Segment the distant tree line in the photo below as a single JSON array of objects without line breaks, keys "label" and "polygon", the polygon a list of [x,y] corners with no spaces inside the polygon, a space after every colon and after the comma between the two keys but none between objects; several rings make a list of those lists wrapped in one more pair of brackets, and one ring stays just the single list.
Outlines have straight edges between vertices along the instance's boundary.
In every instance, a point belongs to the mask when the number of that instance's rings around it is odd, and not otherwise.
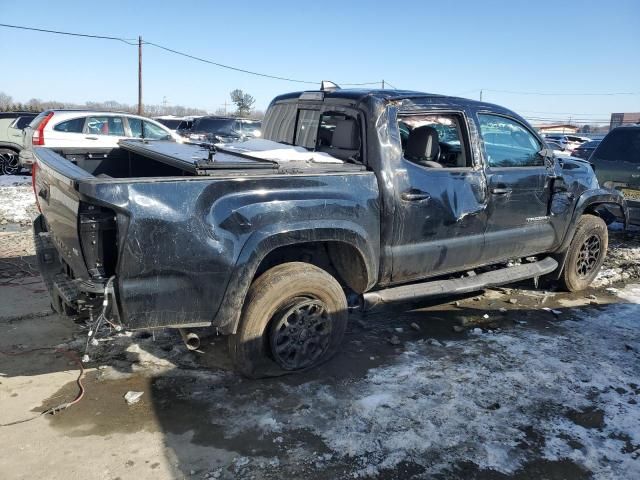
[{"label": "distant tree line", "polygon": [[[113,100],[101,102],[88,101],[83,104],[79,103],[52,101],[44,101],[40,99],[33,98],[25,103],[14,101],[12,97],[4,92],[0,92],[0,111],[16,111],[39,112],[49,109],[81,109],[107,111],[118,111],[132,113],[137,113],[137,105],[131,105],[118,102]],[[178,105],[167,106],[163,105],[153,105],[145,104],[143,107],[145,116],[174,115],[178,116],[195,115],[204,115],[208,112],[202,109],[195,108]]]},{"label": "distant tree line", "polygon": [[[117,111],[137,114],[137,106],[118,102],[113,100],[101,102],[88,101],[83,104],[79,103],[52,101],[44,101],[35,97],[24,103],[16,101],[8,94],[0,91],[0,112],[18,111],[39,112],[50,109],[81,109],[105,111]],[[221,115],[247,117],[258,119],[264,118],[264,112],[252,109],[255,103],[255,98],[239,89],[236,89],[229,93],[233,104],[235,104],[236,110],[232,112],[221,109],[216,110],[215,115]],[[192,115],[207,115],[207,110],[177,105],[161,105],[145,104],[143,107],[144,115],[151,117],[165,115],[185,116]]]}]

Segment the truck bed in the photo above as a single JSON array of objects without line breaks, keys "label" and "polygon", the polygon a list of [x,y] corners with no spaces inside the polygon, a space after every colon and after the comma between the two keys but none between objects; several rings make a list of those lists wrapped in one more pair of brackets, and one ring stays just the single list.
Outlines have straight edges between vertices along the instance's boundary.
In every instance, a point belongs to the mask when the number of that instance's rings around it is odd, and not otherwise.
[{"label": "truck bed", "polygon": [[[308,161],[275,160],[260,158],[237,148],[227,150],[204,144],[184,144],[168,141],[121,140],[117,149],[81,148],[64,148],[55,150],[55,154],[60,155],[85,172],[104,179],[176,177],[235,175],[260,175],[278,173],[314,172],[321,173],[359,171],[365,170],[364,166],[342,162],[334,163],[323,163]],[[41,159],[48,159],[49,163],[56,163],[54,153],[39,147],[35,154]]]}]

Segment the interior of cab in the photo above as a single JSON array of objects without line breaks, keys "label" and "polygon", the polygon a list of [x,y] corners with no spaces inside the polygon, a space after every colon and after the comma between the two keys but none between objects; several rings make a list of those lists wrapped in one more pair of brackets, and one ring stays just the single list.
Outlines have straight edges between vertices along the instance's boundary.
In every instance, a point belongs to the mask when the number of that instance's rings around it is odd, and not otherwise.
[{"label": "interior of cab", "polygon": [[361,136],[358,120],[345,114],[339,113],[326,112],[321,115],[318,130],[315,150],[327,153],[336,158],[346,161],[356,162],[360,160]]},{"label": "interior of cab", "polygon": [[415,163],[427,168],[456,168],[471,167],[471,162],[463,141],[460,119],[455,115],[410,115],[401,117],[398,122],[404,158]]}]

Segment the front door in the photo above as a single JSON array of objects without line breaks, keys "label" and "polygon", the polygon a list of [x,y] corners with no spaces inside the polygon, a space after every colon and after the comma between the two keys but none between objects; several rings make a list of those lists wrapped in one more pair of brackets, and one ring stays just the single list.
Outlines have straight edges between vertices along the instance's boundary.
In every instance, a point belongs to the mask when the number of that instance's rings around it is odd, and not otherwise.
[{"label": "front door", "polygon": [[392,268],[391,283],[401,283],[466,269],[477,265],[482,256],[486,223],[486,187],[483,173],[474,162],[469,145],[466,119],[462,112],[430,112],[426,114],[398,115],[398,121],[403,153],[391,179],[394,186],[394,199],[395,205],[391,246]]},{"label": "front door", "polygon": [[485,235],[486,247],[485,258],[487,262],[504,260],[549,251],[555,243],[555,236],[549,215],[551,179],[551,171],[544,158],[539,153],[543,146],[539,139],[522,123],[515,119],[487,112],[477,114],[484,145],[485,163],[489,193],[487,230]]}]

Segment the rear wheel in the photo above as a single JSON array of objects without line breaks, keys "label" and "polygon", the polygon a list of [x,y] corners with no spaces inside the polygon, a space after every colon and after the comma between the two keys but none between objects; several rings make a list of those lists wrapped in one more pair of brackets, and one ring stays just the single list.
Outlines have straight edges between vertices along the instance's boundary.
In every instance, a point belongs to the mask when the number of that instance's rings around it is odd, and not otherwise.
[{"label": "rear wheel", "polygon": [[336,279],[325,271],[313,265],[299,262],[291,262],[274,267],[263,274],[251,285],[246,299],[237,333],[229,337],[229,348],[231,357],[237,370],[249,377],[260,377],[280,375],[289,372],[308,369],[325,361],[336,352],[343,338],[347,323],[347,302],[343,289]]},{"label": "rear wheel", "polygon": [[9,175],[17,175],[21,170],[19,162],[19,157],[18,153],[11,149],[1,148],[0,151],[0,169],[2,174]]},{"label": "rear wheel", "polygon": [[604,261],[608,245],[608,233],[606,223],[596,215],[583,215],[580,219],[566,257],[561,279],[564,286],[569,292],[584,290],[596,277]]}]

